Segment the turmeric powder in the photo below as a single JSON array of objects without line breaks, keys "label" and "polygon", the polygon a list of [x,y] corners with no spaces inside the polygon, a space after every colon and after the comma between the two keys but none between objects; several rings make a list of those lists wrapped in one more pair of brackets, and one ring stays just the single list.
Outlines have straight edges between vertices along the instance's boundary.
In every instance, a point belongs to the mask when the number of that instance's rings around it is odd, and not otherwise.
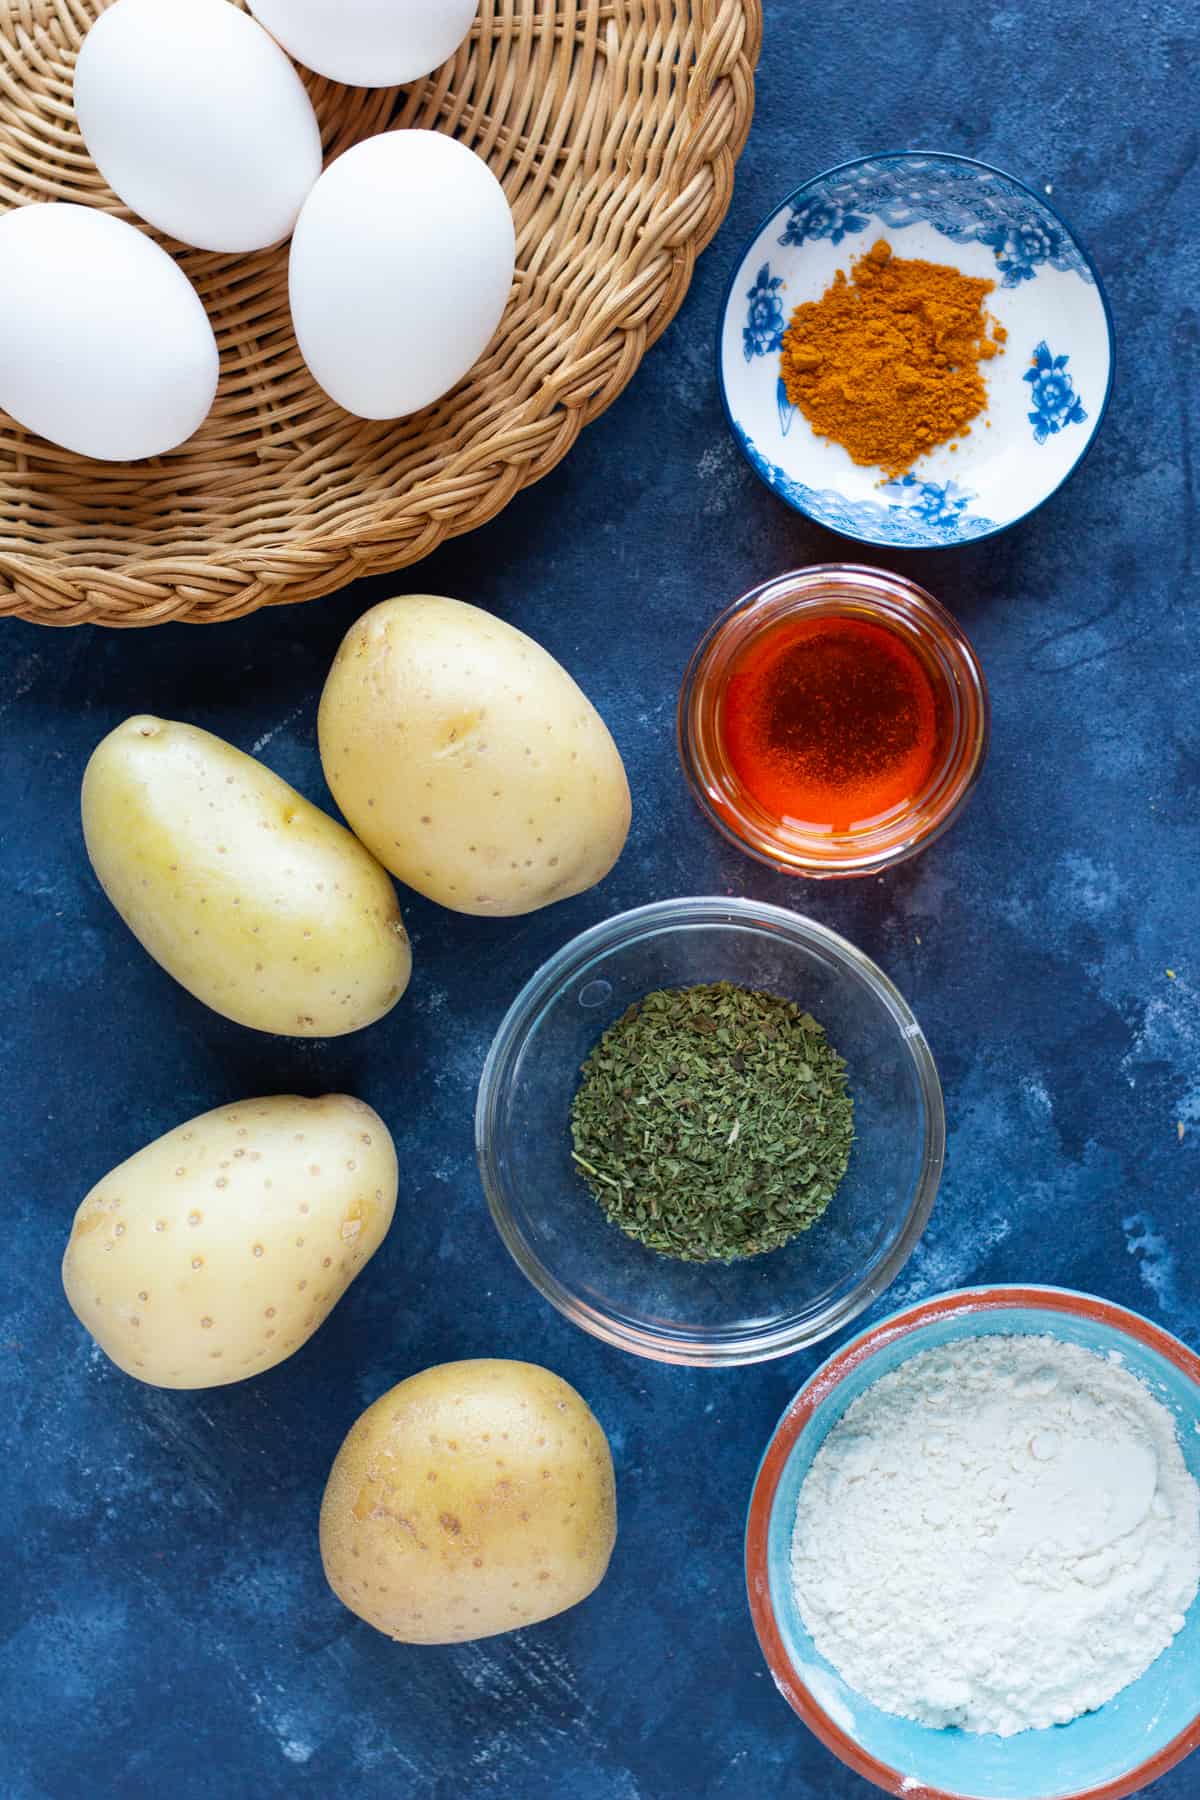
[{"label": "turmeric powder", "polygon": [[895,257],[888,242],[881,240],[852,265],[850,281],[840,269],[822,299],[797,306],[782,341],[782,375],[790,401],[802,411],[817,435],[842,444],[856,463],[879,467],[891,479],[907,473],[915,459],[936,445],[968,435],[971,421],[987,407],[987,391],[979,365],[1002,352],[1005,330],[985,314],[982,302],[995,286],[989,279],[969,277],[951,266]]}]

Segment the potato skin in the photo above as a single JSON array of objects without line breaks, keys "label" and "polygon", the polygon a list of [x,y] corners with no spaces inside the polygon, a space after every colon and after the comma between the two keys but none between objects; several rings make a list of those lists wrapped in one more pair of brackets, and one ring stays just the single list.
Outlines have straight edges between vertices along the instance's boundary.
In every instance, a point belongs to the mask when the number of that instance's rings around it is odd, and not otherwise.
[{"label": "potato skin", "polygon": [[612,1460],[605,1433],[579,1394],[558,1376],[533,1364],[502,1360],[473,1360],[436,1366],[401,1383],[374,1403],[353,1426],[334,1461],[322,1504],[319,1541],[327,1579],[344,1604],[378,1630],[407,1644],[461,1642],[503,1633],[550,1617],[582,1601],[603,1580],[616,1538],[616,1499]]},{"label": "potato skin", "polygon": [[141,1149],[94,1186],[77,1211],[62,1270],[67,1301],[107,1356],[123,1371],[148,1384],[171,1388],[207,1388],[247,1379],[282,1362],[312,1335],[380,1245],[393,1218],[397,1192],[397,1161],[390,1133],[375,1112],[360,1100],[335,1094],[317,1100],[282,1096],[239,1102],[196,1117]]},{"label": "potato skin", "polygon": [[620,755],[601,717],[565,670],[535,641],[484,611],[453,599],[414,594],[372,608],[351,628],[340,648],[323,691],[318,740],[328,785],[351,827],[383,865],[409,886],[451,910],[478,915],[525,914],[594,886],[609,872],[624,847],[632,816],[629,789]]},{"label": "potato skin", "polygon": [[148,953],[204,1005],[246,1027],[298,1038],[337,1036],[365,1027],[385,1015],[402,995],[411,975],[411,952],[391,881],[353,836],[264,766],[214,735],[186,724],[139,716],[126,721],[101,742],[90,759],[83,781],[82,820],[87,851],[103,890]]}]

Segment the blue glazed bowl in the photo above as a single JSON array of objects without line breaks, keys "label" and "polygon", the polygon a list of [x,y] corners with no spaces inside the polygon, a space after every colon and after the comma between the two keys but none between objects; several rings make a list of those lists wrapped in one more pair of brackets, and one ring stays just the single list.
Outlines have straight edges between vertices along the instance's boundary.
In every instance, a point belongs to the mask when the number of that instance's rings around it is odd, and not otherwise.
[{"label": "blue glazed bowl", "polygon": [[[886,547],[939,547],[991,536],[1032,513],[1063,484],[1093,442],[1109,402],[1114,362],[1112,318],[1094,266],[1073,233],[1042,197],[1011,176],[965,157],[916,151],[871,156],[840,165],[796,189],[762,224],[732,273],[718,337],[718,374],[727,417],[743,454],[767,485],[796,510],[846,537]],[[986,305],[1009,333],[1005,354],[988,364],[989,409],[956,451],[940,445],[900,480],[885,480],[877,469],[857,466],[841,446],[815,436],[805,417],[790,404],[778,370],[782,337],[795,306],[821,297],[839,269],[845,270],[882,237],[898,256],[947,263],[996,283]]]},{"label": "blue glazed bowl", "polygon": [[764,1457],[751,1498],[746,1541],[747,1585],[754,1624],[777,1687],[807,1725],[847,1765],[888,1793],[910,1800],[1119,1800],[1156,1779],[1200,1744],[1200,1601],[1193,1604],[1182,1632],[1141,1677],[1097,1711],[1064,1726],[1001,1737],[932,1729],[881,1711],[851,1689],[816,1649],[795,1606],[790,1577],[791,1540],[799,1489],[823,1440],[849,1406],[869,1385],[914,1354],[974,1335],[1047,1334],[1103,1354],[1114,1351],[1175,1415],[1185,1462],[1200,1480],[1200,1358],[1152,1322],[1101,1299],[1056,1288],[1001,1286],[953,1292],[903,1310],[850,1341],[817,1371],[784,1413]]}]

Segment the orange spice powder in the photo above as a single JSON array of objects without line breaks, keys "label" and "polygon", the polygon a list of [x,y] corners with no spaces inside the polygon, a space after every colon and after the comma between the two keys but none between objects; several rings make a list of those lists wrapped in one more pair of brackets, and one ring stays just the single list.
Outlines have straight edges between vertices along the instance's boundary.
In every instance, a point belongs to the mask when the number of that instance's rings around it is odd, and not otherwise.
[{"label": "orange spice powder", "polygon": [[802,411],[817,435],[841,444],[857,464],[879,467],[890,479],[904,475],[919,456],[939,444],[964,437],[988,403],[981,365],[1003,351],[1006,332],[983,308],[994,282],[965,275],[952,266],[896,257],[884,239],[853,264],[849,281],[841,269],[821,299],[797,306],[782,342],[782,375],[790,401]]}]

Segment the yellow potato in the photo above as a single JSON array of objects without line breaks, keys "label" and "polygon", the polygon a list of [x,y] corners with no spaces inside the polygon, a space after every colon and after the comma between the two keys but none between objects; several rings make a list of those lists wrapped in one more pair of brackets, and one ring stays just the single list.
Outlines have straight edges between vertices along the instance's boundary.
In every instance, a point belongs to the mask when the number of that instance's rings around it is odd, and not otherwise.
[{"label": "yellow potato", "polygon": [[402,1382],[370,1407],[351,1429],[332,1467],[320,1514],[320,1547],[327,1579],[344,1604],[381,1632],[406,1643],[447,1643],[486,1637],[545,1619],[578,1603],[595,1589],[606,1572],[617,1532],[612,1459],[604,1432],[580,1395],[556,1375],[533,1364],[497,1359],[442,1364]]},{"label": "yellow potato", "polygon": [[72,1308],[106,1354],[126,1373],[161,1388],[206,1388],[242,1380],[277,1365],[309,1339],[383,1241],[394,1214],[398,1168],[390,1132],[368,1105],[336,1094],[315,1100],[286,1096],[246,1101],[201,1115],[143,1148],[95,1186],[79,1207],[63,1263],[63,1283]]},{"label": "yellow potato", "polygon": [[381,862],[406,884],[454,911],[485,915],[520,915],[583,891],[603,879],[622,852],[630,824],[630,795],[621,758],[601,717],[564,669],[532,639],[483,611],[452,599],[418,595],[386,601],[363,616],[345,637],[326,683],[319,714],[320,751],[329,787],[353,830]]},{"label": "yellow potato", "polygon": [[198,999],[227,1018],[260,1030],[297,1037],[338,1036],[369,1025],[389,1011],[408,985],[412,955],[390,879],[352,835],[257,761],[202,729],[142,715],[128,720],[101,742],[89,762],[83,782],[82,819],[88,854],[107,896],[150,955]]}]

